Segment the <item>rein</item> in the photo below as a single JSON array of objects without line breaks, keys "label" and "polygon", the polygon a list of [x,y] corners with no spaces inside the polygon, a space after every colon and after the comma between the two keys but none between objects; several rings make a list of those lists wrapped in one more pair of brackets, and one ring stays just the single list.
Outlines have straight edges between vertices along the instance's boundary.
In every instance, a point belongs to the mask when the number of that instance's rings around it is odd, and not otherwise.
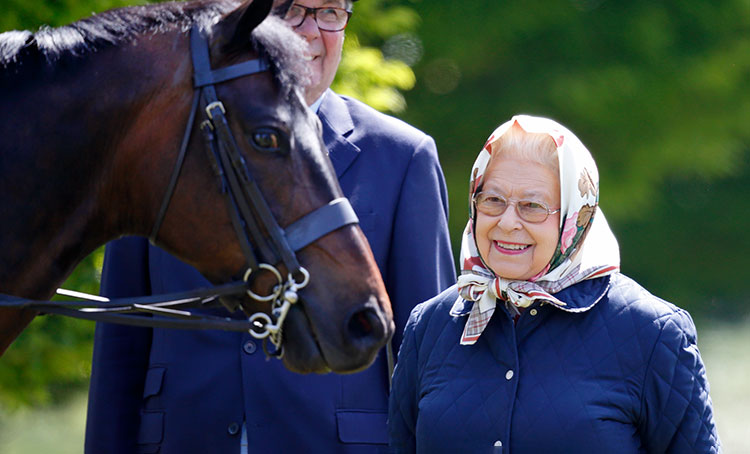
[{"label": "rein", "polygon": [[[154,244],[164,219],[185,159],[191,133],[200,109],[202,113],[200,127],[206,146],[206,151],[226,202],[232,223],[246,260],[247,268],[241,280],[206,289],[136,298],[111,299],[88,296],[83,297],[96,301],[86,303],[75,301],[38,301],[0,294],[0,308],[32,309],[42,313],[56,314],[97,321],[158,328],[197,329],[215,329],[231,331],[248,331],[256,339],[269,339],[275,348],[273,354],[282,356],[282,326],[289,310],[298,300],[298,290],[306,286],[310,278],[308,271],[298,263],[295,253],[319,238],[344,226],[359,223],[356,215],[347,198],[337,198],[302,217],[284,229],[279,226],[250,171],[228,124],[224,105],[217,97],[214,85],[234,79],[266,71],[271,67],[265,59],[259,58],[216,70],[211,69],[207,40],[195,25],[190,32],[191,53],[194,70],[193,83],[195,91],[187,124],[176,163],[149,239]],[[220,307],[219,297],[245,294],[255,301],[271,303],[271,316],[260,311],[246,319],[223,317],[193,312],[186,309]],[[250,289],[249,280],[253,274],[262,270],[272,273],[278,281],[270,295],[258,295]],[[289,272],[285,280],[271,263],[282,262]],[[231,312],[237,310],[237,304],[232,307],[221,301]]]}]

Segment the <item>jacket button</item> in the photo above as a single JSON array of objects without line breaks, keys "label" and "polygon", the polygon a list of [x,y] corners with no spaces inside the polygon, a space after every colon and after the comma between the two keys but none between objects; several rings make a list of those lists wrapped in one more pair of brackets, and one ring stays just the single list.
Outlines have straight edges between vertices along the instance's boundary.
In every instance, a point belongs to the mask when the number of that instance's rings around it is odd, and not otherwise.
[{"label": "jacket button", "polygon": [[508,370],[505,375],[506,380],[511,380],[514,375],[514,374],[513,370]]},{"label": "jacket button", "polygon": [[227,428],[227,432],[231,435],[235,435],[239,433],[240,427],[239,423],[233,422],[229,424]]},{"label": "jacket button", "polygon": [[529,311],[531,316],[536,316],[538,312],[537,309],[534,308]]},{"label": "jacket button", "polygon": [[243,351],[247,354],[253,354],[257,349],[256,343],[251,340],[248,341],[243,344]]}]

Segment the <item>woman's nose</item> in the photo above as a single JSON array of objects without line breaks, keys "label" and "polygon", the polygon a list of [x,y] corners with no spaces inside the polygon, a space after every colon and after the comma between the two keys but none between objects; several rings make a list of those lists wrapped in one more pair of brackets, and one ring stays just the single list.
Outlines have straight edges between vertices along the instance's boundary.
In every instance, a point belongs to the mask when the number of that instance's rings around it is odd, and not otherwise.
[{"label": "woman's nose", "polygon": [[517,212],[515,204],[509,204],[503,213],[499,217],[497,221],[498,227],[505,231],[510,231],[522,228],[523,226],[522,222]]}]

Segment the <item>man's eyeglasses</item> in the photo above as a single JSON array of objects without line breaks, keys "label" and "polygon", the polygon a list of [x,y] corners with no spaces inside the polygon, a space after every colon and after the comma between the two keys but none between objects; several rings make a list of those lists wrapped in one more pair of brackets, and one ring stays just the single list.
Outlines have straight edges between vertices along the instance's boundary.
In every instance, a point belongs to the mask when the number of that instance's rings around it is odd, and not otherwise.
[{"label": "man's eyeglasses", "polygon": [[319,29],[325,31],[333,32],[340,31],[345,29],[352,14],[353,13],[342,8],[332,7],[311,8],[296,4],[292,4],[284,19],[291,27],[299,27],[306,19],[308,15],[312,15]]},{"label": "man's eyeglasses", "polygon": [[489,216],[501,216],[511,204],[515,204],[518,216],[524,221],[532,223],[540,223],[545,222],[549,215],[559,212],[561,210],[550,210],[547,205],[540,201],[528,200],[515,200],[509,199],[491,192],[480,192],[475,194],[473,199],[477,210],[482,213]]}]

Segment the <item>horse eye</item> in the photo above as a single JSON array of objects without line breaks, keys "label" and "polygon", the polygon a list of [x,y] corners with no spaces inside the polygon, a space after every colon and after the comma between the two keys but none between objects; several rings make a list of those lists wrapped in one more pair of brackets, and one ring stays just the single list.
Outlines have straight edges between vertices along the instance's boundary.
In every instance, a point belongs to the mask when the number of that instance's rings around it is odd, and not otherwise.
[{"label": "horse eye", "polygon": [[269,128],[261,128],[252,133],[252,140],[254,147],[261,151],[268,152],[277,152],[282,151],[280,135],[277,131]]}]

